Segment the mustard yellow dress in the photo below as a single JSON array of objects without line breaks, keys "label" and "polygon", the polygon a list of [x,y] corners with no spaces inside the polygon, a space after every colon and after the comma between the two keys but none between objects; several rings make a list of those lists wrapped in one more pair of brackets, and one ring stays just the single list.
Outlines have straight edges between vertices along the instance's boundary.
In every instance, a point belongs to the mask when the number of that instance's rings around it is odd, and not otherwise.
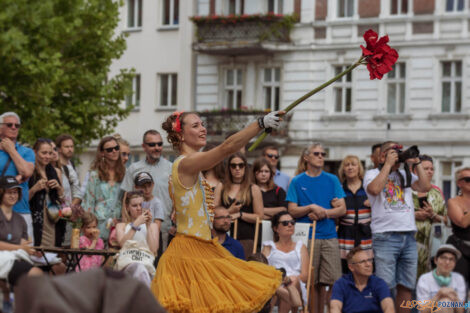
[{"label": "mustard yellow dress", "polygon": [[178,165],[183,157],[179,157],[173,164],[171,182],[174,203],[176,211],[177,234],[159,261],[156,273],[150,288],[161,305],[170,312],[204,313],[215,312],[225,313],[258,312],[274,294],[282,279],[281,272],[270,266],[262,263],[252,261],[248,262],[233,257],[231,253],[218,243],[217,238],[211,239],[210,220],[205,200],[208,196],[201,179],[191,188],[184,187],[180,182],[178,176]]}]

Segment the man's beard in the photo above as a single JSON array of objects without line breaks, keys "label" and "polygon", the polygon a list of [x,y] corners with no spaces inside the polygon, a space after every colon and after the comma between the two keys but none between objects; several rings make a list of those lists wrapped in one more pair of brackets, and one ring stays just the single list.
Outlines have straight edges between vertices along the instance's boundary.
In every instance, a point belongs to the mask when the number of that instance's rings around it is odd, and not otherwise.
[{"label": "man's beard", "polygon": [[219,234],[226,233],[230,230],[230,226],[229,228],[228,226],[226,230],[223,226],[219,227],[214,226],[214,229],[216,233],[221,233]]}]

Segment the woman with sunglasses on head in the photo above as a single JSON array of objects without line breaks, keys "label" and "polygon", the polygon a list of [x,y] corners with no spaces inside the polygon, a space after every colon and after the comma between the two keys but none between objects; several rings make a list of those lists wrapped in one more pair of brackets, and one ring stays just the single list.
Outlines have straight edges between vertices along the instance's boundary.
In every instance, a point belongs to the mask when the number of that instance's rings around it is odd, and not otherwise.
[{"label": "woman with sunglasses on head", "polygon": [[[431,184],[431,189],[426,193],[424,193],[413,191],[413,199],[415,210],[415,216],[417,231],[415,235],[418,247],[418,277],[432,269],[431,260],[432,256],[430,254],[429,244],[432,225],[434,223],[447,223],[447,211],[443,194],[441,190],[438,186]],[[419,158],[422,166],[430,181],[432,180],[434,173],[433,159],[427,155],[420,155]],[[417,174],[416,164],[413,168],[413,172]]]},{"label": "woman with sunglasses on head", "polygon": [[373,257],[372,246],[372,237],[370,225],[371,219],[371,210],[369,201],[365,190],[363,186],[364,169],[358,157],[354,155],[348,155],[341,162],[338,172],[339,180],[343,185],[343,189],[346,195],[345,200],[347,209],[346,214],[339,219],[339,226],[337,231],[343,274],[349,273],[347,258],[348,253],[355,247],[360,246],[365,253],[371,258]]},{"label": "woman with sunglasses on head", "polygon": [[275,172],[270,162],[263,157],[259,157],[253,164],[253,168],[254,180],[260,189],[262,193],[262,197],[264,209],[264,219],[270,219],[276,214],[283,211],[287,211],[286,193],[284,189],[278,186],[274,182],[274,178]]},{"label": "woman with sunglasses on head", "polygon": [[[34,172],[29,181],[29,203],[33,222],[34,246],[55,246],[60,247],[64,239],[66,222],[58,217],[59,210],[66,199],[61,178],[61,171],[51,164],[53,155],[52,142],[50,139],[39,138],[33,146],[36,158]],[[48,211],[54,213],[49,215]]]},{"label": "woman with sunglasses on head", "polygon": [[215,207],[223,206],[227,209],[234,219],[238,219],[238,230],[236,236],[237,240],[242,244],[246,256],[250,256],[253,250],[255,227],[257,217],[263,220],[263,204],[262,195],[259,187],[252,183],[251,175],[250,171],[246,169],[247,165],[247,161],[244,155],[238,152],[229,157],[226,164],[224,181],[215,188],[214,203]]},{"label": "woman with sunglasses on head", "polygon": [[448,216],[451,222],[453,234],[448,238],[447,243],[451,244],[455,247],[462,253],[462,257],[457,262],[455,269],[455,271],[462,275],[467,283],[470,281],[470,167],[465,167],[458,170],[455,175],[456,179],[456,185],[460,190],[460,194],[448,200]]},{"label": "woman with sunglasses on head", "polygon": [[274,215],[271,220],[271,225],[274,236],[274,241],[267,241],[263,242],[263,247],[262,252],[268,260],[269,264],[277,268],[284,268],[286,272],[287,281],[284,282],[284,288],[292,284],[296,287],[297,293],[290,292],[290,296],[288,299],[280,298],[279,309],[280,313],[288,312],[292,309],[292,312],[297,312],[297,307],[302,305],[301,298],[302,293],[306,293],[305,284],[307,282],[309,259],[307,249],[301,241],[295,242],[292,239],[295,229],[295,219],[285,210]]},{"label": "woman with sunglasses on head", "polygon": [[125,174],[125,167],[121,160],[120,147],[116,139],[110,135],[102,138],[98,145],[95,159],[92,164],[89,179],[87,184],[82,206],[86,210],[95,214],[98,220],[98,226],[101,238],[106,242],[109,236],[109,227],[115,225],[121,214],[120,186]]},{"label": "woman with sunglasses on head", "polygon": [[[151,288],[160,303],[170,312],[258,312],[272,296],[281,282],[281,273],[270,266],[255,262],[246,262],[235,257],[218,242],[217,238],[211,239],[210,209],[206,199],[210,198],[211,188],[203,179],[201,171],[209,169],[244,146],[264,128],[278,127],[280,120],[278,115],[285,112],[272,112],[252,123],[242,130],[226,139],[223,143],[207,152],[199,152],[206,144],[206,129],[198,114],[189,112],[174,112],[161,126],[168,134],[168,140],[181,155],[173,163],[170,181],[170,194],[173,200],[177,230],[176,235],[160,259]],[[240,166],[236,164],[235,169],[240,170]],[[242,159],[236,163],[243,163]]]}]

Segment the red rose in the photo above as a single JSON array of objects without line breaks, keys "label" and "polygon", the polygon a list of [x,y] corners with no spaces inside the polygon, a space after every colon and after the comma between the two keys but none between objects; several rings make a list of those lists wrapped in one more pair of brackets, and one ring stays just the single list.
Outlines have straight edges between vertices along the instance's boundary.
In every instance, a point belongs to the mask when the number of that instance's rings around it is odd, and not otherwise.
[{"label": "red rose", "polygon": [[367,67],[369,71],[371,80],[376,78],[381,79],[383,75],[391,71],[393,66],[396,62],[398,58],[398,54],[396,50],[392,48],[387,44],[389,40],[388,35],[384,36],[379,39],[377,33],[370,29],[364,33],[364,40],[366,41],[367,47],[361,46],[364,56],[367,62]]}]

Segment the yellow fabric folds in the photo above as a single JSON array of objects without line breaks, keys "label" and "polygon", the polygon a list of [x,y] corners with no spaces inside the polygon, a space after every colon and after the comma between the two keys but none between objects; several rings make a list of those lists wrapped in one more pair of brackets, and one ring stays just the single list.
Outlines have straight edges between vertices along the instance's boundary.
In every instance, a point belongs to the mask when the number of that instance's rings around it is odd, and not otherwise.
[{"label": "yellow fabric folds", "polygon": [[274,294],[282,279],[282,274],[273,267],[257,262],[247,262],[234,257],[231,253],[218,243],[217,239],[207,241],[196,237],[177,234],[159,261],[156,275],[151,286],[152,291],[162,306],[172,313],[209,313],[216,312],[225,313],[258,312]]}]

